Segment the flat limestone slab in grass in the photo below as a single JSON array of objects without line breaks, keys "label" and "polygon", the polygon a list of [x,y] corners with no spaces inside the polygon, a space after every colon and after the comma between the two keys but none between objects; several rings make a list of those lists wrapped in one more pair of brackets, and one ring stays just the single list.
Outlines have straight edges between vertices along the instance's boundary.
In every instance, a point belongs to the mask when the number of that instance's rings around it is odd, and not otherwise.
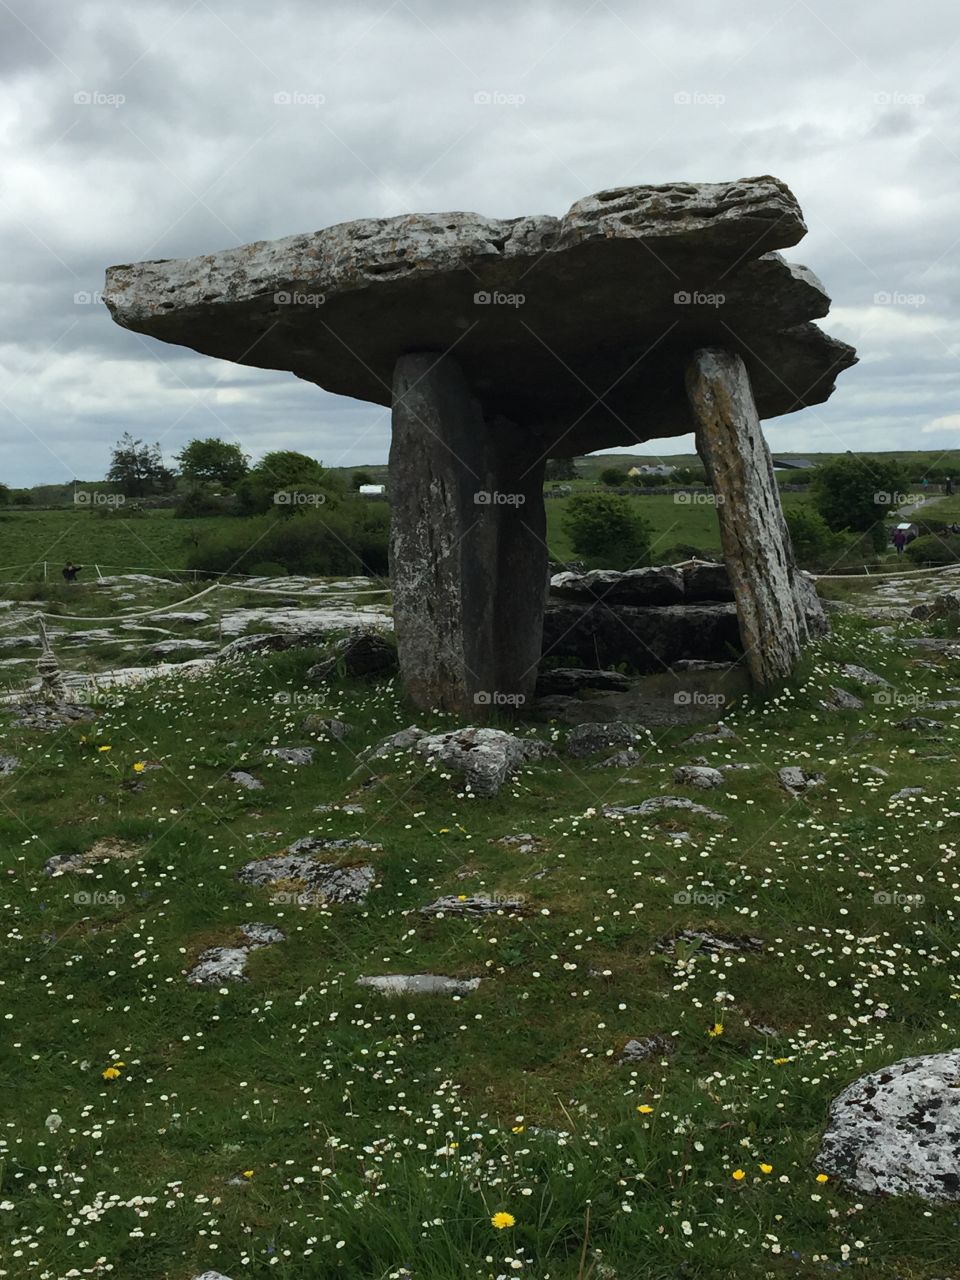
[{"label": "flat limestone slab in grass", "polygon": [[370,988],[389,996],[412,995],[445,995],[462,996],[477,990],[480,984],[481,978],[457,979],[439,975],[425,974],[406,975],[361,976],[356,981],[356,985]]}]

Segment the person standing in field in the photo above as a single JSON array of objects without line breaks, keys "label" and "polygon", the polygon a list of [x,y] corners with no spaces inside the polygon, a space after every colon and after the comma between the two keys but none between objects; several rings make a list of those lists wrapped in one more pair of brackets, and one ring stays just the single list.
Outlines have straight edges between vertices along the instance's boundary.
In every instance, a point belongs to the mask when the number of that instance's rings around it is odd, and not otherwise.
[{"label": "person standing in field", "polygon": [[68,561],[62,571],[62,575],[65,581],[69,583],[75,582],[78,574],[83,567],[74,565],[72,561]]},{"label": "person standing in field", "polygon": [[898,528],[894,531],[892,539],[897,551],[898,556],[902,555],[906,541],[906,535],[904,530]]}]

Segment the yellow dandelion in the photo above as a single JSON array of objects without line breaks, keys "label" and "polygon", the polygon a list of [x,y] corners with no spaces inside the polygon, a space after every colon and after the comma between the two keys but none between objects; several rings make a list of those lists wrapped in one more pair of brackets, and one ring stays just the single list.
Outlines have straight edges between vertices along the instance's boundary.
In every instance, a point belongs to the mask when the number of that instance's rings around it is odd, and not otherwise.
[{"label": "yellow dandelion", "polygon": [[440,828],[438,833],[441,834],[448,834],[450,829],[448,828]]},{"label": "yellow dandelion", "polygon": [[773,1172],[773,1166],[766,1163],[762,1163],[758,1166],[763,1174],[769,1174]]},{"label": "yellow dandelion", "polygon": [[491,1223],[494,1228],[501,1230],[515,1226],[515,1217],[509,1213],[500,1211],[493,1215],[491,1219]]},{"label": "yellow dandelion", "polygon": [[745,1179],[746,1175],[745,1171],[742,1169],[737,1169],[732,1172],[732,1177],[735,1181],[739,1182]]},{"label": "yellow dandelion", "polygon": [[724,1024],[721,1022],[716,1022],[707,1032],[708,1036],[713,1037],[718,1037],[724,1035]]},{"label": "yellow dandelion", "polygon": [[512,1133],[517,1134],[522,1134],[525,1130],[525,1126],[522,1124],[517,1124],[512,1127]]},{"label": "yellow dandelion", "polygon": [[773,1063],[776,1065],[784,1065],[792,1060],[788,1057],[781,1057],[773,1059]]},{"label": "yellow dandelion", "polygon": [[135,773],[142,773],[146,767],[146,763],[142,761],[138,761],[133,763],[133,769]]},{"label": "yellow dandelion", "polygon": [[254,1170],[251,1169],[242,1171],[242,1176],[246,1179],[252,1179],[254,1176]]},{"label": "yellow dandelion", "polygon": [[463,894],[459,894],[461,895],[457,895],[457,900],[462,902],[467,900],[467,895]]},{"label": "yellow dandelion", "polygon": [[101,1073],[104,1080],[115,1080],[121,1076],[121,1072],[116,1066],[110,1066]]},{"label": "yellow dandelion", "polygon": [[105,753],[111,751],[112,747],[109,745],[102,745],[98,747],[98,752]]},{"label": "yellow dandelion", "polygon": [[636,1107],[637,1112],[644,1115],[651,1114],[654,1112],[654,1108],[647,1104],[641,1104]]},{"label": "yellow dandelion", "polygon": [[826,1173],[821,1173],[816,1176],[816,1181],[821,1184],[825,1183],[829,1181],[829,1177]]}]

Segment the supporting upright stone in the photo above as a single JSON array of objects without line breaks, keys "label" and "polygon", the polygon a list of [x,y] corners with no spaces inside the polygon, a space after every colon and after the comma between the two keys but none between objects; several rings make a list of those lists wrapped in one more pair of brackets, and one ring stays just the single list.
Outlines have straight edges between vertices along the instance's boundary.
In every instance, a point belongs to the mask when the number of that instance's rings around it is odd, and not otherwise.
[{"label": "supporting upright stone", "polygon": [[392,440],[389,462],[391,501],[391,565],[395,627],[404,686],[414,704],[476,715],[487,708],[522,706],[532,699],[540,655],[547,565],[543,487],[544,462],[531,436],[504,422],[487,422],[453,357],[425,351],[398,357],[393,378]]},{"label": "supporting upright stone", "polygon": [[808,631],[795,582],[796,569],[773,470],[772,459],[761,428],[746,367],[740,355],[724,349],[704,348],[695,352],[686,373],[687,391],[696,424],[697,447],[716,495],[723,553],[736,600],[740,631],[748,669],[757,685],[766,685],[788,676],[795,667]]}]

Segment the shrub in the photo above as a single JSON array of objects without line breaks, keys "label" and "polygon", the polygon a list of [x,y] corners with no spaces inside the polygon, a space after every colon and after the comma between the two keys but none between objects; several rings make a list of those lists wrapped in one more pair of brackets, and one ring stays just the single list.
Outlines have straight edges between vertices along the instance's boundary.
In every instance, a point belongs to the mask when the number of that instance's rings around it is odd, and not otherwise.
[{"label": "shrub", "polygon": [[217,496],[202,486],[195,485],[186,490],[180,497],[174,510],[174,518],[194,518],[228,514],[235,508],[236,504],[232,498]]},{"label": "shrub", "polygon": [[826,569],[843,549],[843,536],[833,533],[819,512],[806,507],[797,507],[786,512],[785,516],[796,560],[804,569],[819,570]]},{"label": "shrub", "polygon": [[620,468],[610,467],[600,471],[599,478],[600,483],[608,487],[615,488],[624,485],[628,479],[627,473]]},{"label": "shrub", "polygon": [[272,572],[282,571],[320,576],[347,574],[386,575],[389,513],[385,504],[346,503],[337,507],[297,514],[288,519],[279,519],[272,512],[262,516],[240,519],[228,526],[201,533],[188,560],[188,568],[226,573],[249,573],[265,564],[273,565]]},{"label": "shrub", "polygon": [[907,545],[905,553],[916,565],[943,565],[957,563],[960,559],[960,535],[949,534],[945,536],[931,535],[918,537]]},{"label": "shrub", "polygon": [[815,507],[831,530],[838,532],[848,529],[870,535],[875,549],[882,550],[887,546],[888,536],[884,520],[887,512],[901,504],[903,491],[908,487],[908,482],[899,463],[849,455],[834,459],[818,467],[812,479],[812,494]]},{"label": "shrub", "polygon": [[622,570],[649,563],[651,527],[635,510],[630,501],[612,494],[598,493],[577,496],[571,499],[563,521],[563,527],[575,552],[593,563],[592,567],[604,567]]}]

